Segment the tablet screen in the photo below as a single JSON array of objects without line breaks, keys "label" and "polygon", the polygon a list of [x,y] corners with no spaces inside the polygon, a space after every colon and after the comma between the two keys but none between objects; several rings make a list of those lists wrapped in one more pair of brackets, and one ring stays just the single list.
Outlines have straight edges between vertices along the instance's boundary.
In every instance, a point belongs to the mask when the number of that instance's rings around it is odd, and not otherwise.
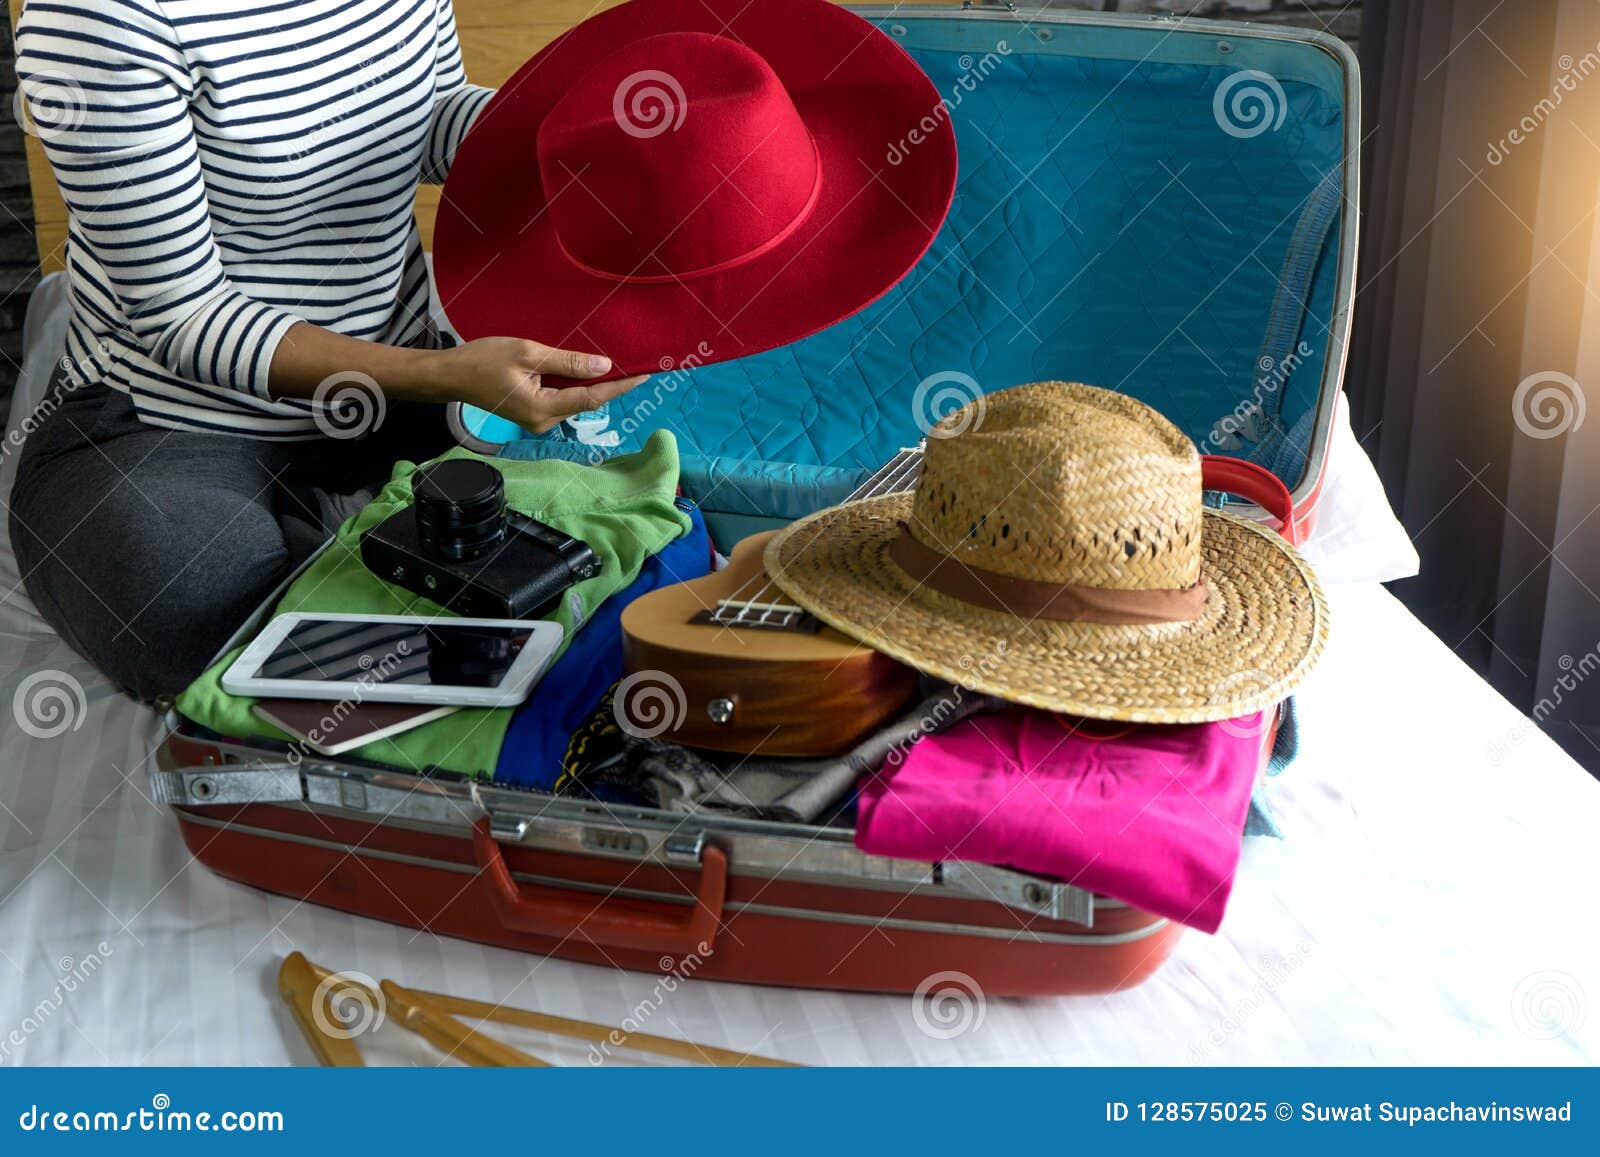
[{"label": "tablet screen", "polygon": [[356,622],[312,619],[296,624],[254,673],[259,678],[290,681],[492,688],[500,685],[532,632],[524,628],[465,626],[443,623]]}]

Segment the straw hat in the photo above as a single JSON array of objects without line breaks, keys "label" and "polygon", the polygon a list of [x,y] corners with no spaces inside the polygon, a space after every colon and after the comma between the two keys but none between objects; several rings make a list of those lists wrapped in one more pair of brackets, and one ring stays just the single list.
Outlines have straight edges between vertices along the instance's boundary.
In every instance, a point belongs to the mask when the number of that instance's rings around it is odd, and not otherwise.
[{"label": "straw hat", "polygon": [[925,673],[1026,705],[1088,717],[1150,723],[1190,723],[1238,717],[1276,704],[1309,673],[1325,643],[1329,613],[1317,579],[1296,550],[1271,531],[1237,516],[1203,508],[1200,459],[1193,443],[1155,410],[1125,395],[1076,383],[1044,382],[992,393],[947,416],[930,433],[916,491],[834,507],[793,524],[770,542],[764,555],[768,572],[791,598],[822,621]]}]

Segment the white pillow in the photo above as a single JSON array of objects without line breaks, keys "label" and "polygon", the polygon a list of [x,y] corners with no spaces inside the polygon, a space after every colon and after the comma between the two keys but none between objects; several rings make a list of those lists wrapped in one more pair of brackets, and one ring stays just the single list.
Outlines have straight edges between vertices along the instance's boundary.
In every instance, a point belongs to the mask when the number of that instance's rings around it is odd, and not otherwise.
[{"label": "white pillow", "polygon": [[1393,511],[1371,459],[1354,437],[1348,418],[1348,401],[1342,391],[1337,401],[1327,471],[1311,535],[1301,549],[1326,585],[1384,582],[1416,575],[1421,567],[1414,545]]}]

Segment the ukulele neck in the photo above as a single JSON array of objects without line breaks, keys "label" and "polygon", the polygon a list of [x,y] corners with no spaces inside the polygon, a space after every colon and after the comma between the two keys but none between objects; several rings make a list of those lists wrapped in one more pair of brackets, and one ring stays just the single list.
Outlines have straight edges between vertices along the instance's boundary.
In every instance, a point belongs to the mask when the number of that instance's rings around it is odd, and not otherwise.
[{"label": "ukulele neck", "polygon": [[[760,589],[751,591],[739,590],[731,597],[719,601],[713,609],[701,612],[693,618],[692,622],[728,628],[814,634],[820,631],[822,624],[813,616],[785,600],[780,589],[763,572],[759,577]],[[914,487],[923,454],[923,444],[914,447],[902,449],[889,463],[876,472],[844,500],[848,503],[909,491]]]}]

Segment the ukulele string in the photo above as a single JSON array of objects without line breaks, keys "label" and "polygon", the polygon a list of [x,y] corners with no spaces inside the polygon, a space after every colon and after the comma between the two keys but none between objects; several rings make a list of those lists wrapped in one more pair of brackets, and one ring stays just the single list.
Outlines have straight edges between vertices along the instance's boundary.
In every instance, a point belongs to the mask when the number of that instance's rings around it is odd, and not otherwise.
[{"label": "ukulele string", "polygon": [[[843,502],[848,503],[875,497],[891,492],[889,488],[904,471],[905,467],[918,452],[906,450],[901,452],[886,466],[871,476],[847,497]],[[769,605],[760,610],[758,620],[750,617],[751,607],[743,606],[732,619],[728,620],[731,625],[740,626],[753,624],[766,627],[773,612],[770,605],[772,598],[778,594],[778,587],[763,570],[761,577],[767,581],[751,602]],[[786,617],[791,613],[784,611]]]},{"label": "ukulele string", "polygon": [[[899,492],[908,488],[905,483],[915,476],[922,453],[920,449],[903,450],[886,466],[845,499],[846,503],[865,500]],[[759,619],[754,620],[758,625],[765,626],[774,612],[770,602],[779,592],[777,585],[763,572],[768,581],[752,602],[770,605],[761,609]],[[752,621],[746,617],[750,607],[743,607],[730,622],[734,625],[743,625]],[[792,612],[785,610],[783,614],[788,617]]]},{"label": "ukulele string", "polygon": [[[754,598],[742,599],[752,585],[767,578],[763,570],[751,576],[722,601],[726,603],[737,602],[763,602],[771,589],[770,579],[757,593]],[[909,451],[902,451],[891,463],[870,477],[846,497],[845,503],[872,496],[868,491],[874,488],[879,478],[894,471]],[[744,608],[737,615],[730,617],[714,614],[714,620],[731,625],[740,625],[743,621]]]},{"label": "ukulele string", "polygon": [[[861,501],[899,492],[908,488],[903,484],[915,475],[922,453],[921,449],[910,449],[902,451],[887,465],[868,479],[845,499],[845,503]],[[748,617],[753,608],[743,605],[735,615],[721,620],[731,626],[767,626],[775,613],[782,613],[787,620],[794,613],[786,609],[780,612],[771,602],[779,592],[778,587],[763,570],[759,576],[767,580],[760,591],[749,602],[763,605],[757,618]],[[752,576],[751,583],[758,576]]]}]

